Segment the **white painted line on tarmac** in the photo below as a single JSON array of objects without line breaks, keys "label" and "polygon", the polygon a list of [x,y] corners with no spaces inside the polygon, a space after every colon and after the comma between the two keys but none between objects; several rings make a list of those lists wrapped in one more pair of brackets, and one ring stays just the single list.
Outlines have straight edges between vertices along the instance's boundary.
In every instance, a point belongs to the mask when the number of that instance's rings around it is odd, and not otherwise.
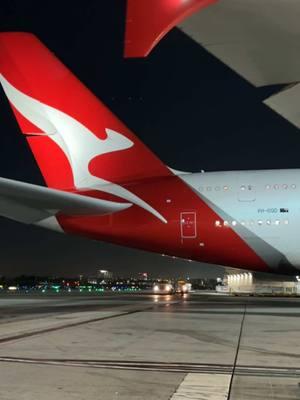
[{"label": "white painted line on tarmac", "polygon": [[217,375],[219,374],[206,374],[188,373],[170,400],[181,400],[185,399],[194,400],[227,400],[230,386],[231,374]]}]

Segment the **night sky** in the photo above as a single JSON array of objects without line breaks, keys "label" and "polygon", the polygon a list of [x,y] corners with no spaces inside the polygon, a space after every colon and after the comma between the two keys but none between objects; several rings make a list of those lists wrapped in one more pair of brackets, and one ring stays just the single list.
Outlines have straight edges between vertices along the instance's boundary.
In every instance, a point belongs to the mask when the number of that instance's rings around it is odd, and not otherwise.
[{"label": "night sky", "polygon": [[[0,0],[0,31],[27,31],[36,34],[118,117],[168,165],[175,169],[196,172],[202,169],[206,171],[282,168],[300,168],[300,136],[298,130],[265,106],[261,102],[279,88],[255,88],[249,84],[177,29],[172,30],[146,60],[126,60],[122,58],[126,0],[92,1],[78,2],[14,0]],[[139,271],[148,271],[155,276],[177,275],[194,277],[213,276],[220,273],[220,269],[202,264],[164,258],[160,256],[64,235],[12,222],[0,218],[1,248],[0,275],[35,274],[63,275],[92,274],[100,267],[111,269],[117,274],[128,276]],[[0,176],[38,184],[44,184],[39,170],[14,118],[1,88],[0,99],[0,149]]]}]

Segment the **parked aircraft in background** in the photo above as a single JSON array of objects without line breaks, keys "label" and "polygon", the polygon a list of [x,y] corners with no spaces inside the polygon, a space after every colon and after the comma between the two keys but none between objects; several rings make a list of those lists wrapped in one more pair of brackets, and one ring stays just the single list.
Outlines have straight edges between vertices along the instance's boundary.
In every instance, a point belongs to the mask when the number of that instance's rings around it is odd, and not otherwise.
[{"label": "parked aircraft in background", "polygon": [[300,220],[300,170],[279,170],[236,172],[190,173],[178,172],[166,166],[120,121],[33,35],[26,33],[0,33],[0,81],[22,131],[32,151],[46,182],[48,188],[2,178],[0,180],[0,214],[10,219],[59,231],[187,259],[259,271],[294,274],[300,269],[300,252],[298,240]]},{"label": "parked aircraft in background", "polygon": [[259,0],[154,0],[150,1],[146,0],[127,0],[127,14],[124,53],[125,57],[146,57],[172,28],[176,26],[186,35],[256,87],[281,84],[278,92],[263,100],[265,104],[296,126],[300,129],[300,117],[298,105],[300,101],[300,26],[299,22],[300,2],[293,0],[268,0],[268,2]]}]

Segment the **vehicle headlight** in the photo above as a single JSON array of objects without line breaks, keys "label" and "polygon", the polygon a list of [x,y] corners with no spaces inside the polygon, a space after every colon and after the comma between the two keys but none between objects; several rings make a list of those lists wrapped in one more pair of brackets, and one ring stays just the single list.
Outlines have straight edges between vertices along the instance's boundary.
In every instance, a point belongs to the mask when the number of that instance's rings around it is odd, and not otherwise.
[{"label": "vehicle headlight", "polygon": [[154,287],[154,291],[158,291],[159,289],[159,288],[156,284]]},{"label": "vehicle headlight", "polygon": [[170,291],[171,290],[171,286],[170,285],[166,285],[165,288],[166,291]]}]

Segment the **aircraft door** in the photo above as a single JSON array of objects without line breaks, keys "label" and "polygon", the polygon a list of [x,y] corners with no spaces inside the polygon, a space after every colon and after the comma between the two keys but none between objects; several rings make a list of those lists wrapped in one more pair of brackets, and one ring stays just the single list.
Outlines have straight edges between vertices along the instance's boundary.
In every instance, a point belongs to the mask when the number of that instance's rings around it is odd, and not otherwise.
[{"label": "aircraft door", "polygon": [[256,200],[256,195],[257,197],[255,182],[256,184],[257,178],[255,172],[249,171],[242,171],[238,173],[238,179],[237,184],[238,182],[237,195],[238,201],[243,202],[255,202]]},{"label": "aircraft door", "polygon": [[255,180],[255,175],[242,172],[239,174],[238,185],[237,196],[239,201],[242,202],[254,202],[256,199],[256,188],[254,184]]},{"label": "aircraft door", "polygon": [[183,212],[181,213],[180,214],[180,218],[181,238],[184,239],[193,239],[197,237],[197,229],[196,212]]}]

